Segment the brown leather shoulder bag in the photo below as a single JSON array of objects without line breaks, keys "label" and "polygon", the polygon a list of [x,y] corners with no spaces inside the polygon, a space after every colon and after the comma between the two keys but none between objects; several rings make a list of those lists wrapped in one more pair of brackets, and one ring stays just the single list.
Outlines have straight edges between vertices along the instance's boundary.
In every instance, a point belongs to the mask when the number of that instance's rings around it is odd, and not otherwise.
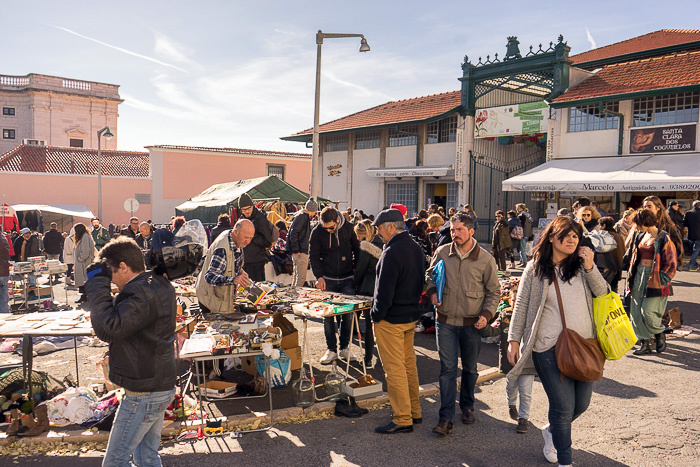
[{"label": "brown leather shoulder bag", "polygon": [[601,380],[603,375],[605,357],[596,338],[586,339],[573,330],[567,328],[563,309],[563,305],[558,280],[556,271],[554,282],[563,328],[555,347],[555,354],[562,380],[565,376],[581,382],[592,382]]}]

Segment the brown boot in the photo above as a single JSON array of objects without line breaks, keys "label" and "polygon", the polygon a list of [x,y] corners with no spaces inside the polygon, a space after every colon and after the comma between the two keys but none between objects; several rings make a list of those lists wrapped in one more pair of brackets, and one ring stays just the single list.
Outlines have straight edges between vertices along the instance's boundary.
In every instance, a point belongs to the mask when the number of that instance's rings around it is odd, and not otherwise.
[{"label": "brown boot", "polygon": [[681,325],[681,319],[680,312],[678,307],[676,307],[668,311],[670,319],[668,325],[671,329],[676,329],[680,327]]},{"label": "brown boot", "polygon": [[11,415],[12,421],[6,432],[7,436],[14,436],[18,434],[20,424],[20,420],[22,413],[17,409],[11,409]]},{"label": "brown boot", "polygon": [[44,432],[48,430],[49,426],[48,414],[47,409],[47,405],[44,403],[35,407],[34,412],[36,419],[36,424],[29,430],[23,433],[20,433],[19,436],[33,437],[38,436]]}]

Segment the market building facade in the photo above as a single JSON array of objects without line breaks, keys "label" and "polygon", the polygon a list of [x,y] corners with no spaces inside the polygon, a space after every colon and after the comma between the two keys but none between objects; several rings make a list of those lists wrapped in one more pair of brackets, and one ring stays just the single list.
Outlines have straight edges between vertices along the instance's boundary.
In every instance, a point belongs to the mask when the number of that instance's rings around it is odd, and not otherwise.
[{"label": "market building facade", "polygon": [[562,207],[570,207],[577,197],[586,196],[598,202],[599,207],[607,213],[618,214],[629,208],[639,208],[645,196],[656,195],[667,205],[675,199],[685,211],[700,194],[700,166],[698,121],[700,105],[700,30],[662,30],[572,56],[572,69],[587,76],[560,96],[551,100],[552,150],[547,162],[523,174],[504,181],[503,188],[508,191],[539,192],[551,202],[549,215]]},{"label": "market building facade", "polygon": [[119,85],[86,81],[32,73],[25,76],[0,75],[0,106],[2,110],[0,117],[0,127],[2,134],[0,141],[0,155],[22,144],[85,148],[97,149],[97,131],[107,125],[115,136],[110,142],[103,138],[102,149],[116,149],[118,134],[117,128],[118,106],[123,100],[119,97]]}]

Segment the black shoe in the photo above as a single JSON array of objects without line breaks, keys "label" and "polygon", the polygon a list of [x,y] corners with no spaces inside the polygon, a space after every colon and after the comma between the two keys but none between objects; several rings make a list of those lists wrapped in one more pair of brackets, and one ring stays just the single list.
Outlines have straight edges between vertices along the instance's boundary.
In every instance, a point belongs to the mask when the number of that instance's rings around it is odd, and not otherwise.
[{"label": "black shoe", "polygon": [[516,429],[516,433],[518,433],[523,434],[528,433],[529,428],[528,419],[521,418],[518,420],[518,424]]},{"label": "black shoe", "polygon": [[635,350],[632,355],[645,355],[653,353],[649,345],[649,340],[647,339],[640,339],[639,341],[641,345],[639,349]]},{"label": "black shoe", "polygon": [[666,336],[664,333],[660,333],[655,335],[656,339],[656,351],[657,353],[661,353],[666,350]]},{"label": "black shoe", "polygon": [[437,434],[443,437],[449,435],[453,430],[453,423],[446,420],[442,420],[433,428],[432,432]]},{"label": "black shoe", "polygon": [[418,417],[420,418],[414,418],[413,417],[412,422],[415,426],[417,424],[421,424],[423,420],[422,417]]},{"label": "black shoe", "polygon": [[518,413],[517,409],[515,405],[509,405],[509,415],[512,420],[516,420],[517,421],[519,417],[518,418]]},{"label": "black shoe", "polygon": [[375,433],[388,434],[392,434],[408,432],[413,432],[413,425],[397,425],[391,421],[390,423],[384,426],[375,428]]},{"label": "black shoe", "polygon": [[465,409],[464,411],[463,409],[462,423],[465,424],[473,424],[477,421],[474,415],[474,410],[472,409]]}]

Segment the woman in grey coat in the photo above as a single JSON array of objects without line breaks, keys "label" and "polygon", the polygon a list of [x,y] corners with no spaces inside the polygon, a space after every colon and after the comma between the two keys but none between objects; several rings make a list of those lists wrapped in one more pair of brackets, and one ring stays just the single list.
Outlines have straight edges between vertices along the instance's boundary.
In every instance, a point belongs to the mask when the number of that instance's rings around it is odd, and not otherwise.
[{"label": "woman in grey coat", "polygon": [[590,402],[592,391],[592,383],[580,382],[560,374],[555,355],[555,345],[563,328],[559,309],[554,280],[558,280],[564,304],[567,326],[585,338],[596,337],[593,316],[592,298],[606,294],[609,290],[609,286],[594,264],[594,252],[588,248],[579,246],[583,236],[581,226],[568,217],[559,216],[550,223],[541,235],[533,257],[524,270],[510,325],[508,355],[509,361],[515,366],[507,375],[508,380],[517,379],[524,369],[534,364],[549,400],[549,424],[542,428],[545,445],[543,451],[547,461],[565,466],[572,464],[571,433],[571,423],[586,410]]},{"label": "woman in grey coat", "polygon": [[81,296],[77,304],[83,303],[86,299],[84,285],[87,280],[86,270],[93,261],[95,253],[95,244],[93,239],[85,225],[81,223],[77,223],[74,227],[75,232],[74,241],[75,248],[74,251],[74,257],[75,271],[74,269],[75,284],[79,289]]}]

